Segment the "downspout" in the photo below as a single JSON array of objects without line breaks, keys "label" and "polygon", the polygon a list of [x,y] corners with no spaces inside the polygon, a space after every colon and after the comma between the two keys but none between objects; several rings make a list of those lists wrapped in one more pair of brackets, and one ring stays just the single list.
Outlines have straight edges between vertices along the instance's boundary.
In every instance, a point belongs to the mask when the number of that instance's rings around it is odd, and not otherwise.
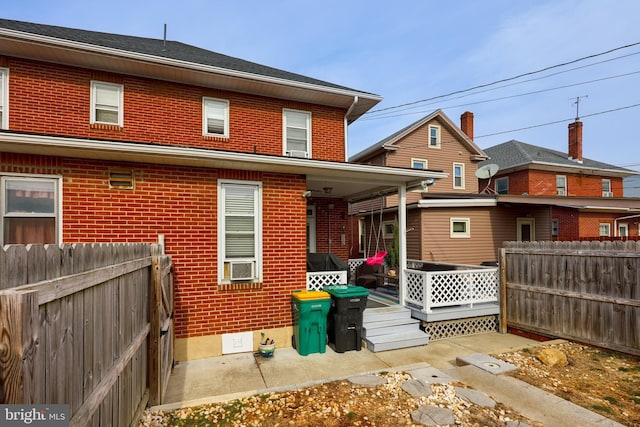
[{"label": "downspout", "polygon": [[402,184],[398,189],[398,217],[399,251],[399,281],[398,300],[400,305],[405,306],[404,296],[406,292],[406,278],[405,271],[407,267],[407,246],[406,237],[407,233],[406,218],[406,184]]},{"label": "downspout", "polygon": [[348,156],[349,158],[348,151],[348,117],[351,113],[359,101],[359,97],[356,95],[351,105],[347,111],[344,118],[344,136],[345,162],[348,162]]},{"label": "downspout", "polygon": [[632,215],[616,218],[614,220],[614,237],[619,237],[621,236],[617,236],[618,232],[618,228],[617,226],[618,220],[622,220],[640,217],[640,214],[634,214],[636,215]]}]

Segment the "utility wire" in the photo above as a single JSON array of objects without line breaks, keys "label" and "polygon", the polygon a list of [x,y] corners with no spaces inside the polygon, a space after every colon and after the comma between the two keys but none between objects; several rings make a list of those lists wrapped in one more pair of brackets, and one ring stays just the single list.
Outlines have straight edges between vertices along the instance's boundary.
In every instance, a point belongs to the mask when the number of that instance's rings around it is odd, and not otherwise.
[{"label": "utility wire", "polygon": [[452,95],[469,92],[475,90],[518,79],[527,76],[541,73],[553,69],[565,66],[611,53],[620,50],[640,45],[640,41],[634,43],[621,46],[602,52],[586,56],[562,63],[546,67],[533,71],[479,85],[470,88],[454,91],[446,94],[398,105],[370,111],[364,114],[370,114],[408,106],[437,99],[448,97]]}]

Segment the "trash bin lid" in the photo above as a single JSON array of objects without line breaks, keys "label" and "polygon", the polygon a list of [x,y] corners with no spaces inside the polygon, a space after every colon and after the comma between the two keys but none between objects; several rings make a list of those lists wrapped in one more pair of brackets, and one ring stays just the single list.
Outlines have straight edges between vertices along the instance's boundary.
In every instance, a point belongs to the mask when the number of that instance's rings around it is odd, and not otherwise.
[{"label": "trash bin lid", "polygon": [[301,290],[292,292],[292,296],[300,300],[304,300],[325,299],[330,298],[330,294],[326,292],[322,291],[304,290]]},{"label": "trash bin lid", "polygon": [[323,287],[324,291],[325,291],[337,298],[341,298],[360,297],[369,295],[369,291],[365,288],[360,286],[344,285],[331,285]]}]

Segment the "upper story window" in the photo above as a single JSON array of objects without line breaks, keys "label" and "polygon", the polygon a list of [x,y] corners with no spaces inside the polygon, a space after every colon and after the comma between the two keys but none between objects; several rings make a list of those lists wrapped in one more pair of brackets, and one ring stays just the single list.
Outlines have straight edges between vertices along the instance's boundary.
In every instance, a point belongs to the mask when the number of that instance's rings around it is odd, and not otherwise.
[{"label": "upper story window", "polygon": [[229,101],[205,97],[203,100],[203,135],[225,137],[229,136]]},{"label": "upper story window", "polygon": [[495,181],[495,190],[497,194],[508,194],[509,192],[509,178],[507,177],[500,177],[502,178],[497,178]]},{"label": "upper story window", "polygon": [[262,187],[260,182],[246,181],[222,180],[219,183],[218,201],[219,223],[218,233],[219,275],[221,282],[242,281],[254,282],[260,280],[261,276],[262,254],[262,234],[261,230],[262,218]]},{"label": "upper story window", "polygon": [[57,243],[59,232],[59,190],[60,180],[56,178],[43,178],[27,176],[3,176],[0,180],[0,199],[2,220],[0,224],[2,244],[16,244]]},{"label": "upper story window", "polygon": [[93,123],[123,126],[123,85],[93,81],[91,83],[91,115],[90,122]]},{"label": "upper story window", "polygon": [[453,186],[454,189],[465,189],[465,167],[464,163],[453,163],[453,177],[454,181]]},{"label": "upper story window", "polygon": [[562,175],[557,175],[556,178],[556,192],[558,196],[566,196],[567,194],[567,177]]},{"label": "upper story window", "polygon": [[311,113],[302,111],[284,109],[283,112],[283,123],[284,155],[294,157],[300,157],[311,158]]},{"label": "upper story window", "polygon": [[9,90],[9,85],[8,80],[9,70],[4,68],[0,68],[0,129],[8,129],[8,102],[9,98],[8,94]]},{"label": "upper story window", "polygon": [[429,125],[428,127],[429,137],[429,141],[428,146],[432,148],[440,148],[441,144],[441,130],[440,126],[434,125]]},{"label": "upper story window", "polygon": [[428,169],[428,160],[424,159],[420,159],[412,158],[411,160],[411,164],[413,169],[419,169],[424,170]]},{"label": "upper story window", "polygon": [[602,197],[613,197],[613,193],[611,189],[611,180],[609,179],[602,179]]}]

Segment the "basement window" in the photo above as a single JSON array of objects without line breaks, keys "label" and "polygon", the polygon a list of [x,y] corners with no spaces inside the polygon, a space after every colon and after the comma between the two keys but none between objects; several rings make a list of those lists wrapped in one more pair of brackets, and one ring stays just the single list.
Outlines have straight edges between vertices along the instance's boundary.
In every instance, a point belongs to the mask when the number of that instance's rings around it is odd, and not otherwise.
[{"label": "basement window", "polygon": [[109,171],[109,188],[114,189],[129,190],[134,189],[134,176],[132,170],[125,170],[115,169]]}]

